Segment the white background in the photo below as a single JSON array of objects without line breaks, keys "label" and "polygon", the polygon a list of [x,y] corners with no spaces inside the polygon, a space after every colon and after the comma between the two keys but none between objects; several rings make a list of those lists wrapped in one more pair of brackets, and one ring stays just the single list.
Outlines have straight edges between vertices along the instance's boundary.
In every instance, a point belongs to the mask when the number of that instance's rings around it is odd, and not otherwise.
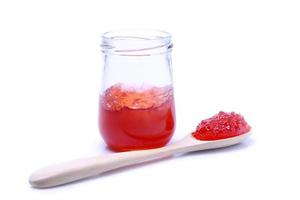
[{"label": "white background", "polygon": [[[299,199],[300,169],[299,161],[300,145],[299,96],[300,88],[300,1],[254,0],[250,1],[232,0],[189,1],[135,0],[77,1],[55,0],[51,1],[31,0],[26,1],[0,0],[0,156],[1,160],[0,185],[0,199],[153,199],[281,199]],[[100,89],[101,67],[100,37],[102,32],[124,28],[139,28],[162,29],[172,33],[174,43],[173,60],[175,93],[177,113],[177,129],[172,143],[192,131],[200,120],[209,117],[220,110],[241,112],[253,128],[253,135],[241,145],[221,150],[196,153],[117,171],[89,180],[50,189],[39,190],[31,188],[27,181],[31,172],[39,167],[65,160],[108,152],[98,132],[97,125],[98,94]]]}]

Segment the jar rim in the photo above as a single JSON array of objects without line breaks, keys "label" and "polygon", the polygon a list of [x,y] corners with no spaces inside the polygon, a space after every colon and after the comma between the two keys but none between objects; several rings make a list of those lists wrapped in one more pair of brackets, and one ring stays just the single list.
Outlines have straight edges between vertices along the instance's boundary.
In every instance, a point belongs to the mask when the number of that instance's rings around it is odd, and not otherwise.
[{"label": "jar rim", "polygon": [[172,47],[171,34],[165,31],[160,30],[142,29],[122,29],[116,30],[106,32],[102,34],[102,43],[101,47],[104,54],[112,54],[133,56],[136,55],[148,55],[159,54],[171,51]]},{"label": "jar rim", "polygon": [[120,30],[115,30],[104,32],[102,35],[102,39],[109,40],[115,40],[127,38],[135,38],[147,40],[162,40],[171,39],[171,34],[167,32],[162,30],[150,29],[118,29]]}]

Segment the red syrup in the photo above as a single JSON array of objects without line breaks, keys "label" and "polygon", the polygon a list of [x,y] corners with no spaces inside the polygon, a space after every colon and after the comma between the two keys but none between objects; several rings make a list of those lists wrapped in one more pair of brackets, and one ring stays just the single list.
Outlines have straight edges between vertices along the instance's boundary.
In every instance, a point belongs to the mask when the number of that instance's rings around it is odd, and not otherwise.
[{"label": "red syrup", "polygon": [[123,151],[147,149],[162,147],[168,143],[172,136],[175,128],[175,110],[173,96],[173,91],[171,86],[161,87],[153,87],[145,89],[127,88],[124,85],[118,84],[107,89],[100,98],[100,102],[99,111],[100,115],[99,120],[99,125],[102,136],[109,148],[115,151]]}]

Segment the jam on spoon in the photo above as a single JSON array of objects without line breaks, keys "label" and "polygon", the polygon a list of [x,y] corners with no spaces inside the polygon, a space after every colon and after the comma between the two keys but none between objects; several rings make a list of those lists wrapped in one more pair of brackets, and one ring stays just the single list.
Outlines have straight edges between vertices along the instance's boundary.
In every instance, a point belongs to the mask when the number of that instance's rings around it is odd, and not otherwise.
[{"label": "jam on spoon", "polygon": [[241,135],[246,133],[250,131],[252,129],[251,128],[247,123],[242,115],[232,112],[226,112],[220,111],[219,113],[213,116],[212,117],[201,121],[197,127],[197,128],[192,134],[196,139],[201,140],[215,140],[224,139]]}]

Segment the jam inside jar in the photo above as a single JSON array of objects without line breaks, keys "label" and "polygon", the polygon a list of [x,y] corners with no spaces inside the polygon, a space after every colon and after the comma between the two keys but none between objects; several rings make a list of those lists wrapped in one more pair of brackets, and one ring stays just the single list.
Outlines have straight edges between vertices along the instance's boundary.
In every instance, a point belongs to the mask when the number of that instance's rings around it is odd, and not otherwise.
[{"label": "jam inside jar", "polygon": [[156,148],[161,147],[167,144],[171,138],[175,129],[175,111],[172,81],[171,54],[172,45],[170,34],[160,31],[130,30],[123,30],[125,31],[108,32],[103,35],[102,50],[104,57],[104,66],[102,82],[102,90],[100,94],[99,109],[99,126],[100,132],[105,142],[109,148],[115,151],[126,151]]}]

